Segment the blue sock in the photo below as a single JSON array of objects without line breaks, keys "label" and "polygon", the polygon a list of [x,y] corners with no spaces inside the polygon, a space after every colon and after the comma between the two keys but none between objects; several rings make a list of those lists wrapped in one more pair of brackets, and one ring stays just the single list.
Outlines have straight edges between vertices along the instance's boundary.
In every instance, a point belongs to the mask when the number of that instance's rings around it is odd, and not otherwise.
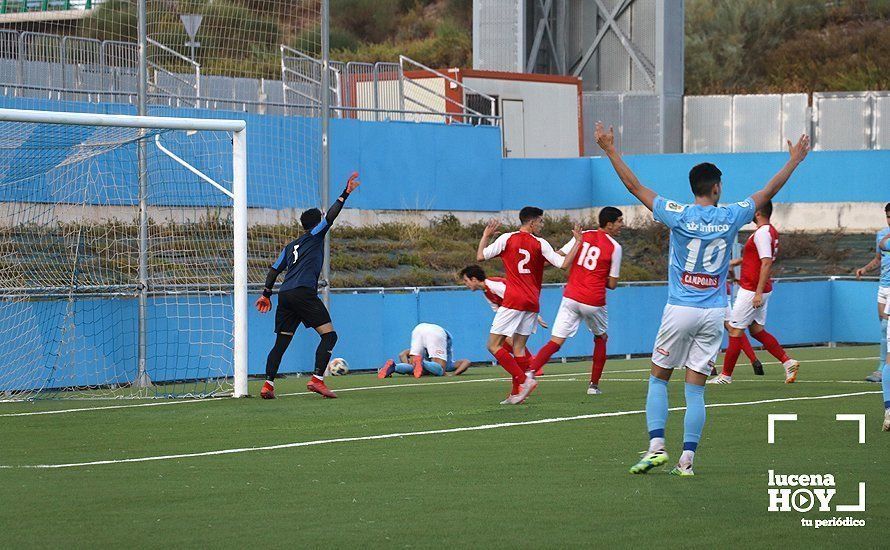
[{"label": "blue sock", "polygon": [[683,450],[695,451],[698,443],[700,440],[705,422],[706,414],[704,395],[705,387],[687,383],[686,382],[685,387],[686,410],[684,421],[684,443]]},{"label": "blue sock", "polygon": [[886,360],[888,351],[887,342],[887,337],[888,319],[881,319],[881,327],[880,348],[880,352],[878,360],[878,370],[882,370],[886,364]]},{"label": "blue sock", "polygon": [[438,363],[431,361],[423,361],[422,363],[425,371],[430,374],[436,376],[443,376],[445,372],[443,368]]},{"label": "blue sock", "polygon": [[394,367],[395,372],[401,374],[413,374],[414,368],[413,366],[407,363],[396,363]]},{"label": "blue sock", "polygon": [[668,415],[668,382],[650,375],[646,403],[646,413],[647,427],[650,439],[658,437],[664,439],[664,431]]},{"label": "blue sock", "polygon": [[884,403],[885,409],[890,409],[890,364],[884,363],[882,370],[882,386]]}]

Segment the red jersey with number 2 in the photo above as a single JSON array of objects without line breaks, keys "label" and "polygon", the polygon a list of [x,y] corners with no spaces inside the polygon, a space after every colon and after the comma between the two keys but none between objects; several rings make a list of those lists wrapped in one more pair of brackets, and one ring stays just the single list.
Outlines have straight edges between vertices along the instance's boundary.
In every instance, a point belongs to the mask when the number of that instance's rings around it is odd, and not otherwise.
[{"label": "red jersey with number 2", "polygon": [[547,241],[527,232],[518,231],[511,233],[505,233],[484,249],[483,255],[486,260],[496,257],[501,257],[504,266],[507,284],[502,307],[520,311],[539,312],[539,300],[545,263],[548,262],[557,267],[562,267],[563,257],[556,253]]},{"label": "red jersey with number 2", "polygon": [[[609,277],[618,277],[620,273],[620,267],[622,256],[622,249],[619,243],[608,234],[599,230],[583,231],[582,242],[574,262],[570,269],[567,284],[564,291],[564,296],[583,304],[600,307],[606,305],[606,290]],[[573,237],[561,250],[564,254],[568,253],[576,243]]]}]

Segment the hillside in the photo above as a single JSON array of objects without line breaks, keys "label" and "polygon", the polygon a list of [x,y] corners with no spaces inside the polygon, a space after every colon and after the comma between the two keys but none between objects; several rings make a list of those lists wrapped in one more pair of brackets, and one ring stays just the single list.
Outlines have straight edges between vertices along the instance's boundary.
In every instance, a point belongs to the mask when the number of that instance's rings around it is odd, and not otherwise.
[{"label": "hillside", "polygon": [[[686,0],[686,94],[834,91],[890,89],[890,0]],[[330,38],[333,59],[344,61],[397,61],[400,53],[435,68],[472,66],[472,0],[330,0]],[[320,42],[316,3],[285,0],[213,0],[200,9],[206,16],[197,37],[202,45],[196,54],[204,74],[270,78],[280,78],[280,44],[287,45],[315,56],[319,54]],[[136,41],[135,1],[107,0],[94,16],[78,22],[72,30],[41,27],[33,30],[70,33],[101,39]],[[177,15],[182,9],[171,9],[168,0],[148,0],[150,36],[164,44],[179,45],[188,40]],[[175,70],[185,69],[161,60]]]},{"label": "hillside", "polygon": [[[463,225],[453,216],[444,216],[427,227],[398,223],[389,223],[359,228],[340,226],[332,236],[332,285],[338,287],[383,286],[416,286],[457,284],[456,273],[467,264],[475,263],[475,252],[483,227],[482,223]],[[870,234],[823,233],[819,234],[787,232],[782,234],[779,256],[776,263],[775,277],[849,275],[873,256],[874,237]],[[653,223],[641,227],[625,228],[619,237],[624,253],[621,279],[627,281],[665,280],[667,270],[668,242],[666,227]],[[570,236],[571,222],[568,218],[547,218],[542,236],[555,246],[562,246]],[[565,272],[555,269],[546,269],[545,282],[565,282]],[[486,269],[498,275],[501,271],[500,262],[486,262]],[[516,227],[502,226],[501,231],[515,231]],[[596,227],[589,220],[584,227]],[[741,238],[747,238],[750,232],[743,232]]]}]

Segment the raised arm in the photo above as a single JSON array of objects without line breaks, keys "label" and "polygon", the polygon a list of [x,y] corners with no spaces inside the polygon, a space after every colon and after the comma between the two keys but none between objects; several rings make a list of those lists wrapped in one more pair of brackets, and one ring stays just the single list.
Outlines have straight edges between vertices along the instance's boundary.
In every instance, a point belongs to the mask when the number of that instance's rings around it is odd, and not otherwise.
[{"label": "raised arm", "polygon": [[752,194],[752,198],[755,204],[755,209],[759,209],[762,205],[771,200],[783,187],[799,164],[804,160],[810,148],[810,140],[808,136],[803,133],[797,143],[793,145],[789,139],[787,145],[789,149],[790,156],[788,160],[781,170],[773,176],[763,189]]},{"label": "raised arm", "polygon": [[332,225],[335,220],[341,211],[346,200],[351,192],[355,190],[360,184],[358,177],[358,172],[353,172],[348,179],[344,190],[329,208],[325,217],[328,226]]},{"label": "raised arm", "polygon": [[499,221],[496,219],[491,219],[484,229],[482,237],[477,248],[477,261],[484,261],[487,259],[484,254],[485,247],[487,247],[492,236],[499,225]]},{"label": "raised arm", "polygon": [[561,268],[566,270],[570,268],[574,261],[580,248],[583,238],[582,230],[580,224],[575,224],[572,231],[574,242],[573,246],[564,256]]},{"label": "raised arm", "polygon": [[630,193],[634,195],[639,201],[651,211],[653,208],[654,201],[657,196],[655,192],[641,184],[637,177],[630,168],[624,161],[614,145],[614,136],[613,129],[610,125],[609,132],[605,131],[602,122],[596,122],[595,137],[597,143],[603,150],[610,161],[615,171]]}]

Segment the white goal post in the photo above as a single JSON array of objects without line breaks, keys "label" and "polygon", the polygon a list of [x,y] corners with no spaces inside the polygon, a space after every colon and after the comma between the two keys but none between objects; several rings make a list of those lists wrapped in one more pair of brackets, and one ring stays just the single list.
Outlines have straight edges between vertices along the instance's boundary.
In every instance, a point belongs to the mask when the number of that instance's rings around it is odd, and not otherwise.
[{"label": "white goal post", "polygon": [[201,185],[212,184],[232,200],[233,252],[234,258],[232,296],[232,335],[233,397],[243,397],[248,395],[247,375],[248,345],[247,316],[248,312],[247,181],[246,121],[241,120],[182,118],[168,117],[119,115],[10,109],[0,109],[0,122],[5,123],[88,126],[153,130],[157,133],[165,131],[193,131],[226,132],[232,134],[232,188],[230,193],[188,162],[171,153],[158,142],[158,149],[195,175],[195,181],[202,179]]}]

